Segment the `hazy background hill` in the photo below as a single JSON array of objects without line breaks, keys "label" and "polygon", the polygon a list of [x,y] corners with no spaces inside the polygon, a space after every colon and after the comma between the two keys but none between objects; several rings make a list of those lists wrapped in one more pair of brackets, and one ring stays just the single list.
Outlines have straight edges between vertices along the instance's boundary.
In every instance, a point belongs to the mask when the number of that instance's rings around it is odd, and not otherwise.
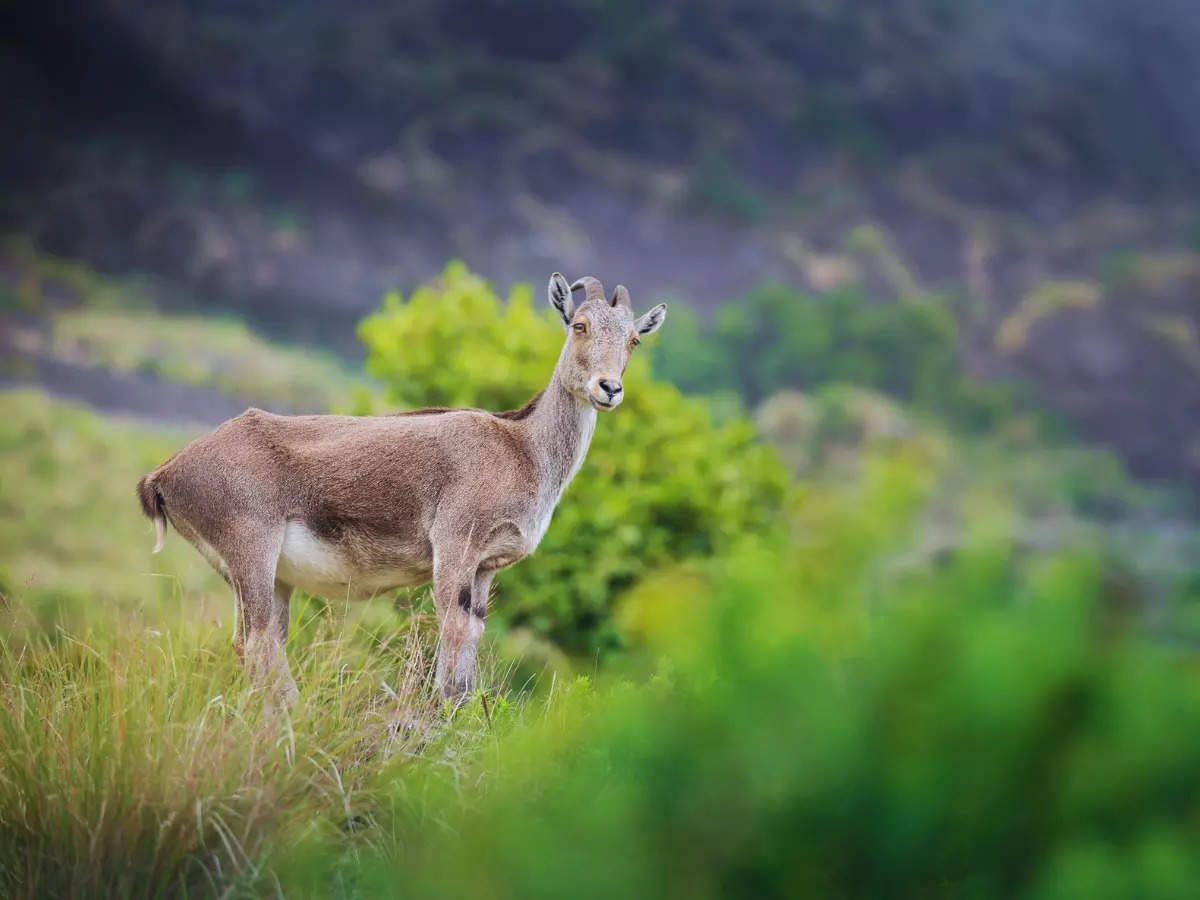
[{"label": "hazy background hill", "polygon": [[[0,227],[14,240],[0,274],[16,292],[40,255],[82,263],[110,277],[136,277],[154,304],[171,311],[235,313],[271,335],[325,346],[355,358],[354,324],[392,286],[407,291],[457,256],[498,284],[541,279],[551,270],[587,271],[627,283],[641,302],[668,295],[707,315],[763,282],[782,282],[817,294],[857,285],[866,303],[933,294],[953,313],[961,364],[976,379],[1023,378],[1087,439],[1117,448],[1137,474],[1194,481],[1200,473],[1200,350],[1195,297],[1200,281],[1200,61],[1200,15],[1187,0],[1020,2],[761,0],[735,3],[509,2],[138,2],[16,4],[4,12]],[[75,383],[41,363],[42,381]]]}]

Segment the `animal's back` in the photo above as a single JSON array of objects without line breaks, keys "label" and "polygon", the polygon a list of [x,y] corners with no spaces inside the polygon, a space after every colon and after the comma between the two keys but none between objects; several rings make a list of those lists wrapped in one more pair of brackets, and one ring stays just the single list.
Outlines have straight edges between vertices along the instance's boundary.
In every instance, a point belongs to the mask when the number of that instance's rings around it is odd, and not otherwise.
[{"label": "animal's back", "polygon": [[356,592],[428,581],[432,564],[430,533],[440,507],[468,498],[476,503],[490,495],[524,497],[533,481],[527,453],[512,439],[499,442],[507,450],[497,454],[495,436],[508,434],[509,422],[475,409],[400,416],[280,416],[252,408],[191,442],[138,485],[147,516],[165,513],[173,525],[211,561],[224,559],[249,520],[267,532],[279,534],[279,580],[328,596],[342,592],[347,583],[355,583]]}]

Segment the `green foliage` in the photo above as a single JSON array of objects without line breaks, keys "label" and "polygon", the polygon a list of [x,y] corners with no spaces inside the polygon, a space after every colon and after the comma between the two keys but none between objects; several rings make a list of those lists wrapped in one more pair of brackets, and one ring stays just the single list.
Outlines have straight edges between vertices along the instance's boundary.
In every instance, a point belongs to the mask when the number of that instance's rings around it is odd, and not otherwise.
[{"label": "green foliage", "polygon": [[[786,474],[772,451],[756,442],[752,423],[735,418],[718,425],[713,422],[706,403],[653,378],[641,350],[625,375],[626,400],[615,414],[600,418],[587,462],[570,487],[536,555],[498,577],[497,620],[527,626],[573,652],[601,652],[621,642],[609,612],[615,596],[663,564],[719,553],[745,534],[766,534],[779,527],[786,491]],[[419,288],[406,303],[396,293],[388,296],[381,311],[362,322],[360,334],[367,348],[367,370],[386,385],[393,401],[410,406],[473,406],[495,410],[518,406],[547,383],[563,343],[562,329],[550,310],[535,312],[529,288],[515,288],[506,303],[460,264],[450,264],[437,282]]]},{"label": "green foliage", "polygon": [[0,240],[0,265],[17,277],[14,282],[6,282],[0,295],[0,308],[18,310],[28,313],[44,313],[59,308],[81,304],[110,307],[121,307],[129,304],[130,295],[136,297],[133,305],[144,305],[134,283],[102,275],[87,265],[41,252],[29,240],[19,237],[7,236]]},{"label": "green foliage", "polygon": [[700,394],[712,394],[732,388],[737,384],[733,360],[720,344],[709,337],[708,331],[696,313],[685,303],[677,302],[670,305],[670,325],[657,335],[653,351],[653,367],[655,374],[666,378],[691,393]]},{"label": "green foliage", "polygon": [[484,280],[470,273],[462,263],[450,263],[437,281],[418,288],[407,302],[395,290],[386,295],[381,310],[363,320],[358,332],[367,349],[366,367],[369,373],[386,384],[390,400],[408,406],[476,407],[497,410],[519,406],[547,382],[561,348],[561,331],[550,312],[535,311],[529,286],[516,287],[504,303]]},{"label": "green foliage", "polygon": [[218,390],[246,402],[271,407],[278,411],[325,412],[350,405],[356,393],[372,391],[372,386],[330,354],[316,349],[294,347],[269,341],[236,318],[166,313],[156,310],[145,288],[134,279],[113,279],[82,263],[61,259],[41,252],[27,242],[15,239],[0,240],[0,268],[10,268],[19,276],[12,285],[0,285],[0,307],[40,314],[48,327],[26,333],[23,352],[50,356],[72,365],[87,365],[128,373],[141,373],[193,386]]},{"label": "green foliage", "polygon": [[995,433],[985,436],[956,434],[908,411],[882,394],[842,384],[830,384],[809,393],[781,390],[755,411],[759,430],[797,475],[816,485],[854,481],[869,461],[880,454],[902,454],[919,461],[931,473],[932,487],[912,532],[914,544],[902,564],[917,569],[955,553],[972,540],[972,530],[982,511],[1019,537],[1022,552],[1041,558],[1068,547],[1088,546],[1122,572],[1132,592],[1161,598],[1159,625],[1178,639],[1193,640],[1199,633],[1187,603],[1170,601],[1181,579],[1188,579],[1200,554],[1200,532],[1189,509],[1186,494],[1133,481],[1113,452],[1067,442],[1048,442],[1030,417],[1012,417]]},{"label": "green foliage", "polygon": [[[864,487],[810,497],[802,524],[804,537],[788,555],[749,544],[719,562],[666,572],[633,593],[625,613],[648,657],[665,660],[649,684],[575,685],[544,718],[503,736],[487,761],[486,792],[466,803],[449,777],[414,782],[384,774],[376,786],[388,809],[370,846],[301,843],[278,862],[288,896],[556,896],[567,888],[576,897],[679,896],[975,897],[1188,896],[1200,874],[1194,847],[1200,832],[1200,687],[1194,677],[1197,656],[1145,641],[1103,562],[1083,552],[1025,564],[1006,535],[981,520],[973,543],[938,567],[895,578],[880,564],[905,543],[911,513],[925,491],[921,470],[900,459],[874,465]],[[429,802],[445,810],[442,830],[425,827]]]},{"label": "green foliage", "polygon": [[780,391],[761,404],[756,413],[756,422],[762,435],[776,446],[793,472],[810,477],[828,476],[830,470],[846,459],[855,462],[863,455],[884,446],[894,446],[913,437],[916,430],[901,408],[884,396],[867,390],[842,384],[832,384],[807,394],[788,390]]},{"label": "green foliage", "polygon": [[709,391],[720,384],[734,386],[748,404],[756,404],[782,387],[812,389],[826,383],[841,382],[881,390],[922,409],[937,412],[971,430],[990,427],[1014,407],[1015,391],[1010,384],[977,384],[964,373],[958,361],[958,333],[954,316],[935,298],[902,299],[892,302],[872,302],[855,287],[815,297],[781,284],[756,286],[741,299],[722,306],[707,329],[691,322],[677,334],[663,334],[663,352],[655,357],[655,373],[689,391]]},{"label": "green foliage", "polygon": [[[1188,896],[1197,880],[1195,843],[1200,834],[1200,714],[1195,573],[1152,595],[1098,552],[1030,553],[1025,527],[998,503],[963,503],[957,544],[933,558],[911,552],[922,540],[921,515],[942,489],[943,457],[921,450],[893,405],[842,386],[819,395],[798,417],[817,456],[839,442],[868,442],[854,472],[807,482],[781,528],[745,529],[714,539],[715,555],[663,560],[641,574],[614,610],[630,647],[591,679],[559,679],[540,701],[493,690],[454,710],[441,705],[429,686],[435,624],[383,601],[349,608],[297,601],[288,646],[302,701],[289,717],[265,718],[218,623],[229,603],[224,585],[178,583],[185,603],[149,603],[160,584],[143,576],[151,537],[128,487],[145,463],[183,438],[97,417],[34,393],[4,394],[0,631],[0,894],[7,897],[208,895],[343,898],[402,896],[833,896],[956,897]],[[664,447],[704,422],[703,405],[652,383],[643,370],[631,429],[652,428]],[[44,596],[30,582],[81,599],[75,614],[33,639],[10,624],[36,618]],[[562,506],[592,508],[642,476],[627,451],[612,447],[608,489]],[[496,305],[479,323],[485,336],[504,309],[484,285],[457,267],[424,300],[486,292]],[[708,468],[726,466],[736,499],[761,477],[737,458],[711,455]],[[1099,488],[1116,476],[1097,458],[1061,489],[1067,503],[1086,482]],[[1036,495],[1065,461],[1050,458],[1037,473],[1015,472],[1013,486]],[[1167,614],[1191,621],[1170,643],[1146,636]],[[482,683],[502,686],[494,648],[484,648]],[[177,552],[215,580],[199,557],[175,538],[157,562]],[[656,479],[687,488],[642,459],[651,472],[637,490],[654,494]],[[442,363],[463,372],[472,348],[467,341]],[[407,305],[376,317],[384,341]],[[620,427],[625,409],[599,422],[600,434]],[[678,434],[654,423],[664,401]],[[708,423],[701,439],[723,449],[722,433]],[[959,471],[997,465],[976,454]],[[561,328],[534,318],[556,345]],[[609,560],[590,536],[589,559]],[[509,574],[535,567],[541,551]],[[584,518],[578,528],[611,535]]]}]

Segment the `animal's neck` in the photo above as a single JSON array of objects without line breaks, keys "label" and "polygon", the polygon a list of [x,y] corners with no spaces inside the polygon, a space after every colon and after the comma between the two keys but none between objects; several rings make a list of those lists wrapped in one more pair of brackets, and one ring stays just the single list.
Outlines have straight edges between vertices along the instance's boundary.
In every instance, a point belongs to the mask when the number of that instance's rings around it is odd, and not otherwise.
[{"label": "animal's neck", "polygon": [[580,402],[567,389],[561,380],[562,357],[549,383],[528,422],[541,482],[542,494],[556,501],[580,467],[589,447],[595,426],[597,413],[591,406]]}]

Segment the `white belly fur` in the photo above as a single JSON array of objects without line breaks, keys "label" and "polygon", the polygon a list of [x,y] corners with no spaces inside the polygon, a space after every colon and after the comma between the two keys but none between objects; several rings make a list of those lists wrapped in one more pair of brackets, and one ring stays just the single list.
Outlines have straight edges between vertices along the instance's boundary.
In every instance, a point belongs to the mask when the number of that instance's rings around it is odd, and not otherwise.
[{"label": "white belly fur", "polygon": [[276,576],[279,581],[330,600],[367,595],[395,587],[419,584],[428,580],[428,573],[414,569],[402,569],[360,570],[347,559],[337,546],[321,540],[301,522],[289,521],[286,527],[282,546],[276,569]]}]

